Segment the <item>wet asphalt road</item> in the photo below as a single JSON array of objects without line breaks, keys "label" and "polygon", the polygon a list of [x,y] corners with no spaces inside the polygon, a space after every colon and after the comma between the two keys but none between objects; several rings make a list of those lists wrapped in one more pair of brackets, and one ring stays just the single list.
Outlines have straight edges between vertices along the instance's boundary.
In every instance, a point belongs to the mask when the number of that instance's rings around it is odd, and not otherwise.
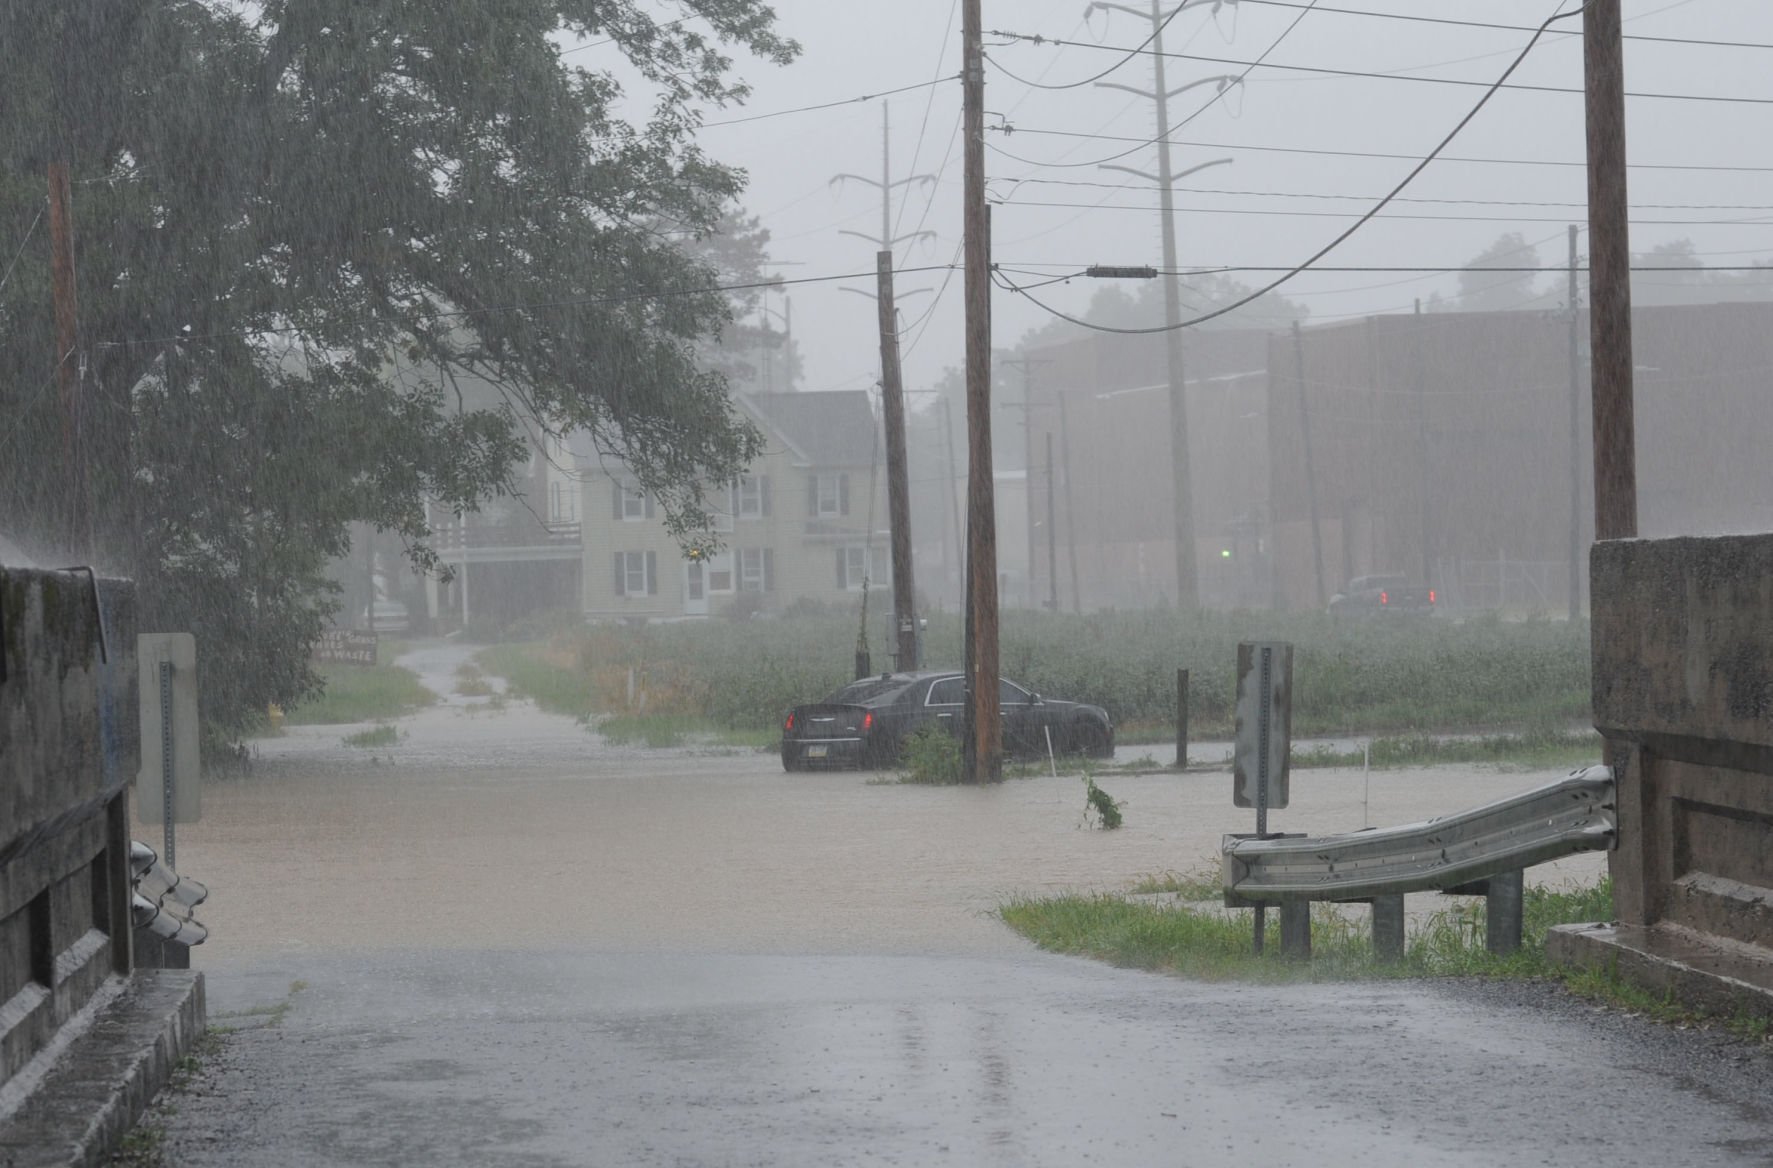
[{"label": "wet asphalt road", "polygon": [[[1367,1165],[1773,1164],[1773,1058],[1733,1042],[1595,1011],[1546,986],[1443,984],[1208,986],[1035,952],[989,914],[1008,893],[1126,886],[1141,873],[1193,868],[1232,829],[1227,775],[1117,776],[1103,784],[1127,804],[1124,831],[1082,832],[1077,780],[1024,780],[986,791],[891,787],[851,774],[785,776],[767,755],[612,750],[577,727],[513,703],[500,712],[457,700],[405,722],[402,743],[370,753],[341,746],[341,728],[306,729],[264,744],[257,776],[207,791],[204,822],[180,831],[180,867],[212,886],[211,943],[198,951],[216,1024],[236,1028],[184,1092],[156,1110],[168,1165]],[[1456,809],[1548,777],[1441,770],[1373,776],[1372,817],[1388,823]],[[1360,825],[1361,775],[1312,772],[1276,827],[1330,831]],[[456,658],[443,649],[418,664],[445,690]]]}]

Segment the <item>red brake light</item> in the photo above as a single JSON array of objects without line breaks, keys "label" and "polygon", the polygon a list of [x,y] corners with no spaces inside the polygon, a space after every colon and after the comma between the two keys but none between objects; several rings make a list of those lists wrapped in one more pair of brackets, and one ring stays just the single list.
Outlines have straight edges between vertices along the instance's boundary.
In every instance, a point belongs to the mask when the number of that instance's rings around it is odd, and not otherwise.
[{"label": "red brake light", "polygon": [[1428,600],[1431,605],[1436,603],[1436,592],[1431,589],[1428,594]]},{"label": "red brake light", "polygon": [[790,711],[785,723],[785,730],[790,731],[794,730],[795,720],[794,714]]},{"label": "red brake light", "polygon": [[1388,605],[1389,601],[1389,596],[1387,591],[1381,591],[1380,600],[1381,605]]},{"label": "red brake light", "polygon": [[866,712],[862,724],[862,730],[866,731],[870,729],[874,720],[872,712]]}]

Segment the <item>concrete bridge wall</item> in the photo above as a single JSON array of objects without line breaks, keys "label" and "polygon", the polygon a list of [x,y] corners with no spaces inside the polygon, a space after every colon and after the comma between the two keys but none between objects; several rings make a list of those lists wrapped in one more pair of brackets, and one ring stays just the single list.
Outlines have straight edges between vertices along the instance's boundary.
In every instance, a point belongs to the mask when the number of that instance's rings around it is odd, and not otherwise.
[{"label": "concrete bridge wall", "polygon": [[130,582],[94,579],[87,574],[0,568],[0,1084],[17,1072],[114,975],[131,970],[127,786],[138,768],[135,593]]},{"label": "concrete bridge wall", "polygon": [[1591,550],[1594,715],[1618,778],[1619,846],[1610,859],[1618,921],[1608,929],[1566,928],[1553,941],[1554,954],[1575,961],[1608,961],[1639,980],[1732,1007],[1773,1014],[1773,535],[1604,541]]}]

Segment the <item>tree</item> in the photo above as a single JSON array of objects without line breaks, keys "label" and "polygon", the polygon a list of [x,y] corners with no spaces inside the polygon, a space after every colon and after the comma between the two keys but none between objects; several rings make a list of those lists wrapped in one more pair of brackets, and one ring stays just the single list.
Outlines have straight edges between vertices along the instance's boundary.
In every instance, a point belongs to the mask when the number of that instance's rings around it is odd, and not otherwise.
[{"label": "tree", "polygon": [[[740,188],[742,175],[703,156],[692,137],[702,109],[741,101],[728,45],[780,64],[794,55],[762,0],[680,0],[686,19],[659,23],[638,0],[275,0],[67,0],[0,7],[0,251],[22,242],[0,309],[0,524],[40,547],[64,546],[71,467],[63,457],[43,212],[45,167],[59,159],[73,173],[84,419],[77,459],[89,468],[99,566],[137,577],[145,627],[195,629],[206,661],[205,717],[230,730],[269,701],[290,701],[314,684],[304,658],[333,601],[320,572],[355,520],[397,533],[420,566],[428,563],[425,497],[462,511],[512,486],[521,424],[583,429],[627,461],[683,532],[706,524],[698,483],[726,481],[757,452],[758,435],[732,412],[721,377],[697,363],[697,345],[729,319],[716,271],[656,225],[709,234]],[[623,121],[621,72],[651,105],[643,124]],[[469,407],[459,386],[471,376],[499,388],[496,407]],[[560,41],[597,42],[569,59]]]},{"label": "tree", "polygon": [[[1140,282],[1135,293],[1125,283],[1105,283],[1097,288],[1081,318],[1089,323],[1124,328],[1145,328],[1163,325],[1165,316],[1162,278]],[[1203,329],[1281,329],[1309,317],[1309,308],[1271,291],[1237,309],[1193,327]],[[1184,320],[1224,307],[1250,295],[1253,289],[1221,273],[1201,273],[1182,276],[1180,301]],[[1072,339],[1084,332],[1084,327],[1056,318],[1024,335],[1017,348],[1022,350]]]},{"label": "tree", "polygon": [[705,340],[699,349],[703,366],[722,375],[732,389],[753,392],[791,392],[801,376],[802,364],[798,345],[786,329],[785,312],[770,306],[768,292],[782,287],[780,280],[767,278],[769,233],[756,217],[733,211],[724,216],[714,232],[687,245],[692,255],[711,266],[722,284],[736,286],[728,294],[732,318],[718,334]]},{"label": "tree", "polygon": [[1457,305],[1460,311],[1499,311],[1527,307],[1534,299],[1535,272],[1529,271],[1509,271],[1497,269],[1536,268],[1539,263],[1538,251],[1519,233],[1512,232],[1501,235],[1476,257],[1467,263],[1459,275],[1460,292]]}]

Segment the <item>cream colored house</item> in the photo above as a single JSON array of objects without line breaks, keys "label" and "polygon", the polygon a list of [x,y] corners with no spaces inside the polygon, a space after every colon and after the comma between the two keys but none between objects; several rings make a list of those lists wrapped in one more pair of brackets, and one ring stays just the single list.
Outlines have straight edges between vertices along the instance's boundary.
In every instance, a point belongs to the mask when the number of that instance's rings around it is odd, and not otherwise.
[{"label": "cream colored house", "polygon": [[584,612],[589,619],[673,620],[729,613],[776,612],[797,604],[842,605],[860,597],[864,586],[880,597],[891,592],[883,439],[867,393],[857,391],[737,396],[736,401],[766,435],[765,452],[740,479],[713,494],[714,532],[721,549],[710,557],[689,557],[667,532],[660,511],[618,462],[607,460],[583,465],[582,535],[584,550]]}]

